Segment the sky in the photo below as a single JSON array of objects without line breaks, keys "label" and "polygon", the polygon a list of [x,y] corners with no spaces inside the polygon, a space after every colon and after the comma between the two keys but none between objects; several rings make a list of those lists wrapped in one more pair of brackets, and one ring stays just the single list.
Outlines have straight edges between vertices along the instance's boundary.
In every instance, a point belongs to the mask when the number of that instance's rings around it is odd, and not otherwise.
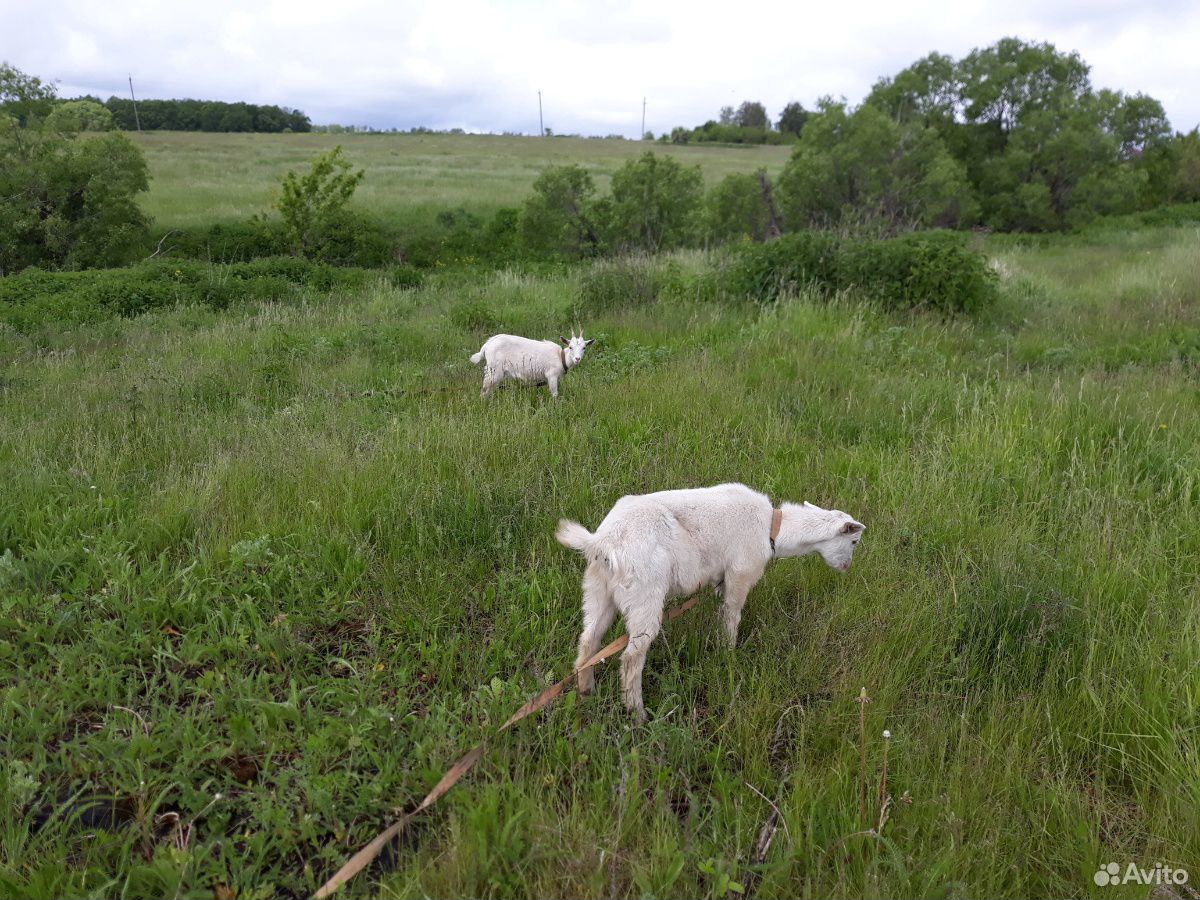
[{"label": "sky", "polygon": [[555,2],[455,0],[282,0],[182,3],[171,0],[63,0],[47,5],[21,0],[0,0],[0,58],[30,74],[58,82],[60,96],[127,94],[130,75],[139,98],[191,98],[275,104],[302,109],[315,123],[538,134],[538,94],[541,90],[545,125],[557,133],[639,136],[644,97],[646,128],[657,133],[677,125],[694,126],[747,99],[763,102],[772,118],[792,99],[810,108],[825,94],[858,103],[880,76],[893,74],[933,50],[959,58],[1008,35],[1076,51],[1091,65],[1093,86],[1150,94],[1162,102],[1174,128],[1187,131],[1200,124],[1200,1],[1194,0],[1010,0],[906,0],[688,2],[684,0],[559,0]]}]

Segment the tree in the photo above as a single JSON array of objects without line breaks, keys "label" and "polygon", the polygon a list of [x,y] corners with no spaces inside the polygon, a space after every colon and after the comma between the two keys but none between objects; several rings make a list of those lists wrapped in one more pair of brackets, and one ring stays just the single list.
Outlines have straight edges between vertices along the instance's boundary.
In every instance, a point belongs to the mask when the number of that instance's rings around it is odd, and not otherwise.
[{"label": "tree", "polygon": [[148,171],[142,152],[120,132],[86,137],[34,124],[22,128],[11,115],[0,114],[0,275],[37,264],[69,268],[118,265],[128,260],[145,242],[149,222],[136,203],[136,195],[148,189]]},{"label": "tree", "polygon": [[962,103],[962,86],[958,68],[953,59],[943,54],[931,53],[891,78],[882,78],[875,85],[865,102],[879,108],[899,123],[914,121],[943,129],[955,122]]},{"label": "tree", "polygon": [[797,146],[779,179],[779,199],[785,223],[791,230],[810,227],[849,226],[891,232],[913,227],[957,227],[973,222],[977,214],[977,205],[963,166],[952,157],[934,130],[919,124],[901,125],[874,106],[865,105],[850,113],[844,104],[822,99],[819,112],[810,116]]},{"label": "tree", "polygon": [[1152,203],[1173,203],[1200,202],[1200,127],[1186,134],[1180,133],[1152,145],[1139,160],[1149,179],[1148,194]]},{"label": "tree", "polygon": [[1009,135],[1002,152],[986,159],[981,167],[979,183],[985,221],[994,227],[1009,230],[1052,230],[1080,225],[1098,215],[1122,213],[1136,209],[1147,188],[1148,174],[1121,162],[1119,136],[1106,125],[1111,105],[1101,96],[1091,95],[1060,109],[1046,108],[1026,111]]},{"label": "tree", "polygon": [[365,171],[351,172],[352,165],[342,156],[342,149],[339,145],[315,159],[308,173],[302,176],[293,171],[286,173],[282,180],[282,192],[275,204],[283,219],[284,232],[291,246],[293,254],[314,257],[320,256],[327,248],[337,229],[344,224],[347,206]]},{"label": "tree", "polygon": [[93,131],[97,132],[113,130],[114,122],[112,114],[100,103],[89,100],[65,101],[56,105],[47,116],[45,120],[45,127],[52,130],[70,132]]},{"label": "tree", "polygon": [[759,102],[745,101],[739,107],[735,116],[735,124],[744,128],[770,129],[770,123],[765,106]]},{"label": "tree", "polygon": [[981,205],[983,220],[995,228],[1037,230],[1070,227],[1098,214],[1130,211],[1169,191],[1165,145],[1171,132],[1161,105],[1154,98],[1091,88],[1088,65],[1075,53],[1061,53],[1053,46],[1006,38],[993,45],[975,50],[959,62],[936,52],[876,84],[866,102],[905,127],[913,124],[934,130],[954,159],[962,165]]},{"label": "tree", "polygon": [[595,188],[590,174],[578,165],[550,167],[541,173],[533,184],[533,195],[526,200],[520,216],[520,232],[523,244],[537,254],[564,255],[578,258],[595,252],[600,240],[592,220],[591,203]]},{"label": "tree", "polygon": [[788,103],[781,112],[777,125],[778,131],[799,136],[809,116],[808,111],[798,102],[793,101]]},{"label": "tree", "polygon": [[97,137],[76,137],[71,109],[61,115],[59,123],[45,121],[52,115],[54,88],[4,63],[0,71],[0,275],[32,265],[50,265],[71,268],[118,264],[126,260],[145,238],[149,222],[134,200],[137,193],[148,189],[148,171],[142,152],[122,135],[112,133]]},{"label": "tree", "polygon": [[1157,100],[1141,93],[1126,97],[1121,92],[1101,91],[1099,97],[1104,113],[1106,129],[1116,135],[1119,145],[1120,157],[1125,160],[1135,159],[1171,137],[1171,130],[1162,104]]},{"label": "tree", "polygon": [[1060,109],[1090,93],[1089,67],[1077,53],[1062,54],[1050,43],[1027,43],[1015,38],[1006,38],[989,47],[975,50],[961,61],[958,67],[966,122],[996,122],[1004,132],[1011,132],[1025,116],[1038,111]]},{"label": "tree", "polygon": [[735,125],[736,113],[732,106],[722,106],[719,113],[719,124],[724,125]]},{"label": "tree", "polygon": [[719,242],[734,240],[746,237],[760,242],[778,234],[778,226],[775,220],[770,198],[770,188],[765,171],[760,169],[757,173],[739,173],[728,175],[710,191],[705,199],[704,222],[706,235],[712,240]]},{"label": "tree", "polygon": [[648,151],[636,160],[627,161],[612,177],[611,197],[603,209],[608,239],[611,246],[618,249],[641,249],[652,252],[674,248],[691,239],[702,194],[702,176],[699,166],[685,168],[672,158],[658,156]]},{"label": "tree", "polygon": [[6,114],[14,118],[18,126],[25,127],[35,120],[43,118],[50,112],[57,94],[54,85],[44,83],[39,78],[25,74],[8,63],[0,63],[0,115]]}]

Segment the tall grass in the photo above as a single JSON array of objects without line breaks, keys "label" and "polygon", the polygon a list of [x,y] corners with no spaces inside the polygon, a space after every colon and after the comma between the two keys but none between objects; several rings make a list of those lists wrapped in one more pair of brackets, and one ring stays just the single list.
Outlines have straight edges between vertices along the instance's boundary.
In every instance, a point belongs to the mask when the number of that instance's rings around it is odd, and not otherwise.
[{"label": "tall grass", "polygon": [[[352,896],[712,896],[736,889],[772,896],[1075,896],[1093,893],[1096,865],[1113,860],[1200,868],[1200,627],[1195,600],[1200,572],[1200,422],[1196,415],[1200,283],[1192,230],[993,248],[1004,301],[981,322],[935,319],[798,296],[769,308],[727,307],[678,293],[596,311],[581,324],[600,341],[562,384],[562,400],[516,386],[479,401],[479,371],[465,360],[491,329],[552,336],[576,318],[582,274],[441,273],[413,292],[378,283],[325,298],[308,293],[219,311],[194,306],[27,336],[0,331],[0,469],[5,473],[0,528],[0,895],[306,895],[399,810],[422,796],[454,757],[570,664],[579,624],[579,561],[551,537],[560,515],[594,525],[622,494],[740,479],[774,496],[842,507],[869,525],[852,570],[841,576],[811,559],[774,564],[748,603],[738,649],[722,648],[713,599],[666,628],[649,655],[645,692],[650,724],[631,729],[611,670],[601,673],[595,698],[566,700],[495,745],[474,773],[347,891]],[[888,728],[889,818],[872,833],[860,819],[859,692],[864,685],[869,819]],[[752,861],[772,801],[783,820],[763,862]],[[120,828],[93,825],[100,796]]]}]

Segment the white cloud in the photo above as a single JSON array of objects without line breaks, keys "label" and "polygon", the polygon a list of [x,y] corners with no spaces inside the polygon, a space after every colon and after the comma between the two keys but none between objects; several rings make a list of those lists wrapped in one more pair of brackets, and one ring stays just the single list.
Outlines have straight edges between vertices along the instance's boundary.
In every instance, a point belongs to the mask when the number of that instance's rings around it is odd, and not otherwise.
[{"label": "white cloud", "polygon": [[28,72],[62,81],[63,93],[125,93],[130,72],[140,96],[238,99],[300,107],[317,122],[537,131],[537,90],[543,90],[547,124],[559,132],[637,134],[643,97],[648,97],[647,126],[656,131],[713,117],[721,105],[760,99],[773,115],[792,98],[811,106],[824,93],[859,101],[875,80],[934,50],[958,57],[1007,35],[1052,42],[1062,50],[1077,50],[1092,66],[1096,85],[1151,94],[1163,101],[1175,127],[1190,128],[1200,121],[1195,47],[1200,46],[1200,5],[1184,0],[1146,0],[1135,7],[1124,0],[1011,0],[1007,2],[915,0],[906,3],[854,0],[822,5],[744,0],[740,4],[629,0],[398,2],[379,0],[271,0],[259,3],[212,0],[204,5],[122,0],[103,5],[84,0],[68,0],[32,11],[30,3],[0,0],[0,56]]}]

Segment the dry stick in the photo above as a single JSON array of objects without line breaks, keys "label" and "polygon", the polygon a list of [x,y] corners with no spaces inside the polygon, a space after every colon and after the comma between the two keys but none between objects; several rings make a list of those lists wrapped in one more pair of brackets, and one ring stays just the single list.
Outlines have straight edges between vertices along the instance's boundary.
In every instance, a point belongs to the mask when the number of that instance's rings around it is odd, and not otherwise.
[{"label": "dry stick", "polygon": [[748,787],[771,806],[772,812],[765,822],[760,830],[755,852],[751,859],[752,863],[759,864],[764,863],[772,841],[779,824],[782,823],[790,845],[792,840],[788,828],[787,823],[777,805],[764,794],[748,782],[744,782]]},{"label": "dry stick", "polygon": [[[414,811],[404,815],[351,857],[314,895],[315,900],[323,900],[356,875],[376,858],[386,845],[403,830],[410,820],[430,806],[451,789],[480,759],[486,747],[486,740],[476,746],[452,765]],[[561,680],[527,702],[497,729],[497,733],[503,732],[522,719],[546,707],[560,696],[579,672],[602,662],[623,649],[630,639],[627,634],[613,641]],[[693,607],[700,601],[698,595],[664,613],[664,621],[672,620]]]},{"label": "dry stick", "polygon": [[[164,234],[162,238],[158,242],[156,250],[150,256],[146,257],[146,260],[153,259],[163,252],[163,244],[170,235],[177,233],[176,230],[172,229]],[[168,248],[168,252],[174,248]]]},{"label": "dry stick", "polygon": [[886,729],[883,731],[884,745],[882,771],[878,793],[877,804],[882,816],[887,795],[888,761],[888,750],[890,745],[891,731]]},{"label": "dry stick", "polygon": [[865,735],[865,705],[870,702],[865,686],[861,688],[860,694],[856,701],[860,706],[860,822],[866,825],[866,758]]}]

